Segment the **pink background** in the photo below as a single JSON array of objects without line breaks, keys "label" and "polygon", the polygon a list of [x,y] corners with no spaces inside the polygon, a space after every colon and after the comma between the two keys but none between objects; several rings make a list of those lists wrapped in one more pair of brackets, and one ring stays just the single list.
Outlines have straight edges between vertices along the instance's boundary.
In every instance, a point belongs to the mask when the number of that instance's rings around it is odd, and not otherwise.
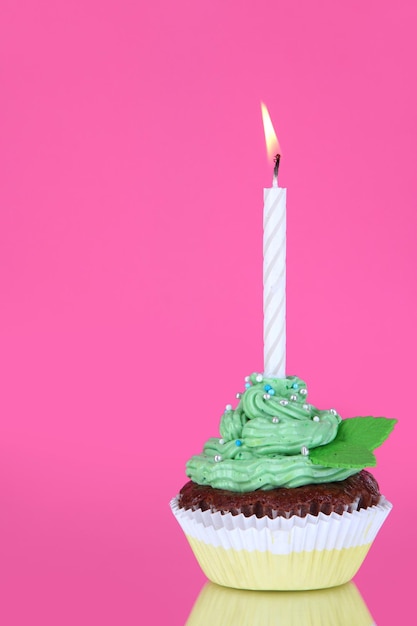
[{"label": "pink background", "polygon": [[260,100],[267,102],[283,151],[279,183],[288,188],[287,327],[287,369],[308,381],[311,401],[323,409],[334,405],[344,417],[367,414],[397,417],[400,424],[378,455],[377,479],[396,507],[355,580],[377,624],[382,626],[411,611],[411,583],[406,564],[416,558],[416,543],[402,519],[417,512],[405,493],[415,472],[416,236],[417,220],[416,125],[417,93],[415,74],[417,5],[412,1],[354,0],[350,3],[268,0],[248,4],[231,0],[187,1],[3,0],[0,7],[0,496],[0,621],[5,624],[123,624],[160,623],[183,624],[204,581],[167,503],[185,481],[184,463],[217,429],[223,408],[243,386],[243,376],[262,368],[262,188],[270,184],[260,113]]}]

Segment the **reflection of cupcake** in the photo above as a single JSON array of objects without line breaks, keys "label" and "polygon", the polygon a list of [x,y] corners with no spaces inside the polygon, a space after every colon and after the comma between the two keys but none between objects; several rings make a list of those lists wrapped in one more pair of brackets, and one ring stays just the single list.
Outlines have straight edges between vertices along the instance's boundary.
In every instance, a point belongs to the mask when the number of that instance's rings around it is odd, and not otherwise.
[{"label": "reflection of cupcake", "polygon": [[312,626],[371,626],[374,622],[359,592],[353,582],[331,589],[311,591],[283,592],[248,591],[229,589],[207,582],[197,599],[185,626],[248,626],[276,626],[280,624],[287,626],[306,624]]},{"label": "reflection of cupcake", "polygon": [[221,438],[212,438],[205,444],[203,454],[191,458],[187,464],[187,475],[192,479],[171,503],[172,509],[183,529],[203,570],[212,581],[223,585],[248,589],[312,589],[339,585],[351,579],[358,569],[392,506],[381,496],[375,479],[362,469],[376,464],[373,450],[384,441],[393,428],[395,420],[367,417],[342,420],[335,410],[319,411],[308,403],[305,383],[298,378],[273,379],[254,374],[246,381],[246,388],[236,409],[228,405],[220,423]]}]

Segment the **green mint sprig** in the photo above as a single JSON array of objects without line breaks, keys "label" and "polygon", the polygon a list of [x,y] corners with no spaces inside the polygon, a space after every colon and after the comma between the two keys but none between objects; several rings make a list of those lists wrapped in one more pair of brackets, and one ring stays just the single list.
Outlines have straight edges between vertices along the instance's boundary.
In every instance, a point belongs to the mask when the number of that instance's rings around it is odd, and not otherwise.
[{"label": "green mint sprig", "polygon": [[337,435],[333,441],[326,445],[310,450],[309,457],[312,463],[327,467],[361,469],[376,466],[376,460],[373,450],[380,446],[387,438],[392,431],[397,420],[388,418],[367,416],[343,419],[339,426]]}]

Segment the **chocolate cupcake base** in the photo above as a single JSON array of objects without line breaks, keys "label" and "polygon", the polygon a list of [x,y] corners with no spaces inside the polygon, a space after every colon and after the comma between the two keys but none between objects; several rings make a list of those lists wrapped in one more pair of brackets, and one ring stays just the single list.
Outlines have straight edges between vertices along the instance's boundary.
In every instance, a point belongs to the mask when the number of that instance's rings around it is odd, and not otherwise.
[{"label": "chocolate cupcake base", "polygon": [[202,485],[189,481],[181,490],[178,497],[178,507],[186,510],[218,512],[225,514],[237,515],[241,514],[248,518],[253,515],[258,518],[267,517],[271,519],[278,517],[290,518],[294,516],[303,517],[309,515],[316,516],[320,513],[327,515],[334,513],[341,514],[367,508],[378,504],[381,496],[378,484],[374,477],[367,470],[363,470],[357,474],[340,482],[325,483],[316,485],[312,484],[294,488],[277,488],[270,490],[260,490],[243,493],[238,493]]}]

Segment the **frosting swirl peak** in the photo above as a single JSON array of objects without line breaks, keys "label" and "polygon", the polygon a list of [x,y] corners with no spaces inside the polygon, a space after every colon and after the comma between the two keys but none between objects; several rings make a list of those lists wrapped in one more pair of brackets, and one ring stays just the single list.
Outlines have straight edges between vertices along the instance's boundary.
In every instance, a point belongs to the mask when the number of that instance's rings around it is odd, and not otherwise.
[{"label": "frosting swirl peak", "polygon": [[202,454],[194,456],[187,462],[186,473],[195,482],[233,491],[242,492],[279,487],[295,487],[307,484],[342,480],[358,472],[356,468],[326,467],[312,462],[309,457],[309,450],[331,443],[336,437],[341,418],[335,410],[319,410],[307,402],[307,390],[305,382],[293,375],[282,379],[269,378],[255,373],[246,379],[246,390],[241,396],[237,407],[233,409],[228,406],[220,421],[220,438],[211,438],[206,442]]}]

